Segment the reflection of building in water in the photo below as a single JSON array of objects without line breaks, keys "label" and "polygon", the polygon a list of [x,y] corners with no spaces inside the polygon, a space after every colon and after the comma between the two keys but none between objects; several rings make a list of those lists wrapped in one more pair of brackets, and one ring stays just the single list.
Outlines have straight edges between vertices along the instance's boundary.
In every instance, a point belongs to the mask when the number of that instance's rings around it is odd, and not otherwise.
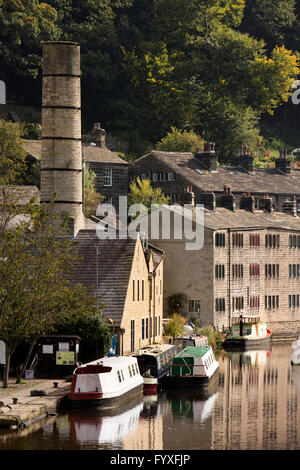
[{"label": "reflection of building in water", "polygon": [[134,433],[128,434],[124,437],[123,444],[123,450],[159,450],[163,449],[163,419],[157,395],[152,395],[150,396],[144,396],[143,399],[144,400],[143,409],[140,414],[140,419]]},{"label": "reflection of building in water", "polygon": [[292,377],[292,369],[286,349],[291,347],[287,344],[273,346],[271,354],[267,351],[253,351],[245,353],[232,353],[228,361],[226,357],[220,360],[220,385],[223,389],[213,409],[212,428],[213,426],[211,449],[219,449],[291,449],[299,443],[300,429],[297,425],[300,420],[300,410],[298,404],[298,391]]}]

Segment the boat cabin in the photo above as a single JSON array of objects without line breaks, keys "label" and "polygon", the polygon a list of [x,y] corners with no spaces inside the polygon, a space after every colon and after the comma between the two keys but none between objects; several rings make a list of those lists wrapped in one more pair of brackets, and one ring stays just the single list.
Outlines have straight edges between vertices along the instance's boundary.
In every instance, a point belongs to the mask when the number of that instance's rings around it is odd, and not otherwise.
[{"label": "boat cabin", "polygon": [[200,347],[187,347],[176,356],[173,361],[170,368],[170,377],[174,376],[175,377],[211,377],[218,367],[218,362],[216,361],[211,347],[207,346]]},{"label": "boat cabin", "polygon": [[256,316],[244,316],[240,315],[242,316],[232,318],[232,325],[230,328],[230,336],[235,337],[263,337],[267,336],[267,326],[265,322],[260,322],[260,317]]},{"label": "boat cabin", "polygon": [[202,347],[209,346],[208,343],[208,339],[206,336],[198,335],[194,335],[187,335],[180,337],[174,339],[174,345],[176,345],[178,349],[178,353],[184,349],[189,346],[192,347]]},{"label": "boat cabin", "polygon": [[169,371],[169,367],[172,360],[176,355],[178,350],[176,345],[160,344],[158,345],[153,345],[144,347],[134,354],[137,359],[141,375],[144,377],[159,377],[165,375]]}]

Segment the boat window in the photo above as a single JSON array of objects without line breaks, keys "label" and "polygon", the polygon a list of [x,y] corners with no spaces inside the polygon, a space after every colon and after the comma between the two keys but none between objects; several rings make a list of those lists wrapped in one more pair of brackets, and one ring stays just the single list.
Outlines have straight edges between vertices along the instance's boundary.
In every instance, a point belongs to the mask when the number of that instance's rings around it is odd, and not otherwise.
[{"label": "boat window", "polygon": [[139,374],[139,371],[138,366],[139,365],[135,364],[136,373]]},{"label": "boat window", "polygon": [[128,368],[130,377],[132,377],[132,374],[131,369],[129,364]]},{"label": "boat window", "polygon": [[134,376],[135,374],[135,372],[133,364],[131,366],[133,374]]},{"label": "boat window", "polygon": [[117,375],[118,375],[119,382],[122,382],[121,375],[120,376],[120,371],[117,371]]},{"label": "boat window", "polygon": [[122,379],[124,382],[124,377],[123,370],[121,370]]}]

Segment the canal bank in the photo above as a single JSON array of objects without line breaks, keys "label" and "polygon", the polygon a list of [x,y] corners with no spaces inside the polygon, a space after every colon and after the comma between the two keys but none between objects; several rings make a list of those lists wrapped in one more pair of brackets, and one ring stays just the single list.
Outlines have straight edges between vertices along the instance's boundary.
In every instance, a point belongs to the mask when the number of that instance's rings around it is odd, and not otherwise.
[{"label": "canal bank", "polygon": [[8,428],[12,427],[19,428],[25,428],[37,421],[41,419],[55,414],[58,409],[69,392],[71,388],[71,383],[61,379],[53,379],[49,380],[37,379],[25,380],[20,384],[15,383],[16,379],[11,377],[8,388],[0,388],[0,428]]}]

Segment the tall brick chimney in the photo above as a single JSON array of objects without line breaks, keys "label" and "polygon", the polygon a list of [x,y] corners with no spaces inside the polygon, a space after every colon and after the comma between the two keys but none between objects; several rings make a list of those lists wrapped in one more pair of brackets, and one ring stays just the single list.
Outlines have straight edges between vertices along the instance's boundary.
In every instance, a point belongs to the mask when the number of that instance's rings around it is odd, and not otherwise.
[{"label": "tall brick chimney", "polygon": [[201,166],[204,170],[215,171],[217,168],[217,159],[215,151],[215,143],[211,142],[206,142],[204,145],[204,150],[203,152],[199,152],[195,154],[195,158],[197,159]]},{"label": "tall brick chimney", "polygon": [[54,213],[63,217],[68,214],[70,218],[71,232],[74,237],[83,224],[82,199],[82,159],[81,136],[81,106],[80,83],[80,48],[78,44],[73,42],[50,42],[43,43],[43,77],[42,100],[42,145],[41,168],[41,203],[48,203],[52,200],[55,192]]},{"label": "tall brick chimney", "polygon": [[232,194],[230,186],[224,185],[224,193],[221,197],[220,201],[221,207],[223,207],[230,210],[235,211],[236,207],[235,199],[233,194]]},{"label": "tall brick chimney", "polygon": [[253,157],[251,156],[249,151],[245,145],[244,145],[240,147],[240,148],[237,155],[231,157],[231,165],[236,167],[240,167],[249,172],[253,172]]},{"label": "tall brick chimney", "polygon": [[275,168],[280,172],[286,174],[290,174],[291,172],[291,160],[287,158],[288,151],[286,150],[288,149],[282,149],[280,152],[280,157],[275,160]]},{"label": "tall brick chimney", "polygon": [[183,204],[188,204],[192,205],[192,208],[196,207],[195,206],[195,197],[192,188],[192,186],[187,186],[189,187],[184,188],[183,196],[182,201],[183,199]]}]

